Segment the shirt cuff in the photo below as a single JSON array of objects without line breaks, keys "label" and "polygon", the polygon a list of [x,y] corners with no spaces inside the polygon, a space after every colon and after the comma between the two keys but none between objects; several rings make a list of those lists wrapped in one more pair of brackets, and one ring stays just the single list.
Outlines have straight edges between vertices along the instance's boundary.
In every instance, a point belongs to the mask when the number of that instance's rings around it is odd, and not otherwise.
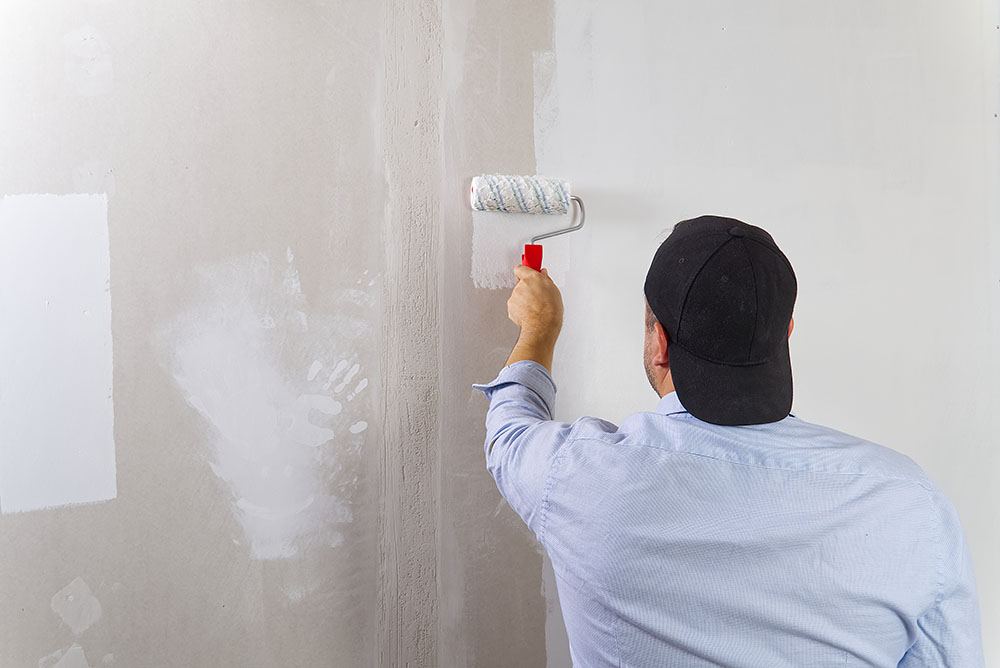
[{"label": "shirt cuff", "polygon": [[492,397],[492,394],[498,389],[506,385],[514,383],[522,385],[533,391],[543,400],[551,415],[554,409],[555,397],[557,389],[551,374],[543,365],[531,360],[521,360],[503,368],[494,380],[486,384],[474,384],[473,388],[481,390],[489,401]]}]

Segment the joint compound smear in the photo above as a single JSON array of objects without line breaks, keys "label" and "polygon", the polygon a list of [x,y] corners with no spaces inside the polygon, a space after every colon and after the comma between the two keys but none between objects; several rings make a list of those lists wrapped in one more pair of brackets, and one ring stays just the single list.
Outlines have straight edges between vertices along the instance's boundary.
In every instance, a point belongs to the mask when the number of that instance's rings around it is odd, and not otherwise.
[{"label": "joint compound smear", "polygon": [[102,612],[100,602],[93,595],[88,585],[78,576],[51,598],[51,608],[71,630],[74,635],[78,636],[89,628],[100,619]]},{"label": "joint compound smear", "polygon": [[337,315],[309,313],[290,249],[284,262],[272,264],[264,254],[256,253],[200,270],[203,303],[183,314],[159,333],[158,348],[166,354],[164,364],[188,402],[212,428],[206,453],[212,470],[232,494],[232,508],[245,533],[255,559],[293,558],[310,545],[339,546],[344,525],[352,521],[351,499],[357,485],[360,454],[366,435],[358,427],[372,410],[358,382],[348,388],[349,380],[367,375],[357,351],[366,349],[374,335],[375,299],[359,300],[356,287],[339,296]]}]

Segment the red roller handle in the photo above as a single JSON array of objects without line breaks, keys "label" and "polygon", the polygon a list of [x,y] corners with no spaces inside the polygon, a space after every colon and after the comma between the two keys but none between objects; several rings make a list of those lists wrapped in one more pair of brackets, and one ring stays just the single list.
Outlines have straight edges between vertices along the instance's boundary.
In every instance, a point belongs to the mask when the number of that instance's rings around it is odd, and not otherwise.
[{"label": "red roller handle", "polygon": [[542,246],[539,244],[526,244],[524,247],[524,252],[522,256],[522,264],[531,268],[537,271],[541,271],[542,257]]}]

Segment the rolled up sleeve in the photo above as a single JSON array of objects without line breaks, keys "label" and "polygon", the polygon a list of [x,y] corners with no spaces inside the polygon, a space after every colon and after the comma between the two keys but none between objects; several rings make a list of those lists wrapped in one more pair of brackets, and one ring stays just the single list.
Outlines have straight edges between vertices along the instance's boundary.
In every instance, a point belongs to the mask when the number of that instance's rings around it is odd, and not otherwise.
[{"label": "rolled up sleeve", "polygon": [[573,425],[552,421],[556,389],[555,383],[546,368],[535,362],[526,360],[517,362],[502,369],[496,379],[487,384],[473,386],[485,394],[490,403],[486,421],[487,432],[485,446],[487,467],[494,479],[501,495],[544,543],[544,511],[542,507],[549,475],[561,449],[570,438]]}]

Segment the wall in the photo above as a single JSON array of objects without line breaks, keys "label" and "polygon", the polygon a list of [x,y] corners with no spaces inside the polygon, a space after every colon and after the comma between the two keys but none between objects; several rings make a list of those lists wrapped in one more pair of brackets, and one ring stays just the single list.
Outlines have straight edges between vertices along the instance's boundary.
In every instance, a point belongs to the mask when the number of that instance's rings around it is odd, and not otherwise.
[{"label": "wall", "polygon": [[[4,2],[0,7],[0,194],[106,192],[104,253],[110,258],[110,325],[107,343],[113,347],[114,451],[118,486],[104,502],[0,513],[0,666],[255,666],[372,665],[385,635],[380,624],[381,494],[384,390],[382,344],[387,280],[397,269],[382,252],[388,184],[383,132],[385,7],[369,4],[182,2],[162,3],[74,2]],[[33,420],[69,423],[84,441],[95,436],[67,413],[90,388],[77,382],[92,358],[87,353],[54,375],[47,404],[33,406]],[[54,254],[35,272],[65,286],[58,296],[75,295],[62,257]],[[0,426],[0,449],[25,453],[45,443],[21,440]],[[43,285],[21,282],[3,286],[39,301]],[[2,380],[9,392],[30,381],[29,369]],[[71,341],[80,334],[71,327],[60,335]],[[84,263],[100,263],[98,249]],[[18,312],[2,315],[10,327]]]},{"label": "wall", "polygon": [[[11,502],[12,475],[0,480],[0,666],[550,666],[569,665],[551,575],[532,537],[498,495],[482,463],[484,400],[469,385],[493,378],[517,335],[505,312],[506,291],[475,288],[471,252],[477,225],[465,201],[468,178],[479,172],[546,173],[570,179],[589,207],[585,230],[546,244],[547,261],[563,286],[568,318],[556,361],[560,418],[595,413],[614,420],[654,404],[640,368],[641,279],[656,244],[676,220],[706,212],[731,214],[769,229],[794,263],[801,284],[792,344],[797,415],[902,449],[927,468],[958,504],[974,551],[987,629],[1000,628],[996,494],[988,484],[997,432],[1000,317],[996,6],[972,1],[940,7],[932,3],[618,3],[473,0],[159,3],[41,0],[0,6],[0,195],[32,195],[46,225],[53,251],[30,234],[32,256],[4,248],[4,315],[0,404],[19,407],[30,434],[0,427],[0,464],[18,466],[20,490],[38,491],[32,511]],[[30,367],[13,347],[36,332],[17,318],[54,312],[63,335],[31,348]],[[68,462],[96,462],[105,478],[79,488],[64,485],[91,477]],[[111,433],[77,422],[73,415],[108,416]]]},{"label": "wall", "polygon": [[[1000,493],[992,480],[1000,442],[1000,267],[998,94],[998,10],[995,2],[759,3],[630,2],[626,5],[556,1],[553,70],[536,89],[536,153],[539,172],[569,177],[588,206],[588,228],[546,246],[570,264],[563,291],[567,314],[555,365],[560,420],[591,413],[614,420],[655,405],[641,366],[642,281],[653,252],[675,221],[708,213],[733,216],[769,230],[795,267],[799,285],[791,347],[797,416],[896,448],[920,463],[956,503],[971,546],[980,589],[988,662],[1000,660],[1000,535],[997,517]],[[551,652],[549,665],[567,665],[564,653]]]}]

